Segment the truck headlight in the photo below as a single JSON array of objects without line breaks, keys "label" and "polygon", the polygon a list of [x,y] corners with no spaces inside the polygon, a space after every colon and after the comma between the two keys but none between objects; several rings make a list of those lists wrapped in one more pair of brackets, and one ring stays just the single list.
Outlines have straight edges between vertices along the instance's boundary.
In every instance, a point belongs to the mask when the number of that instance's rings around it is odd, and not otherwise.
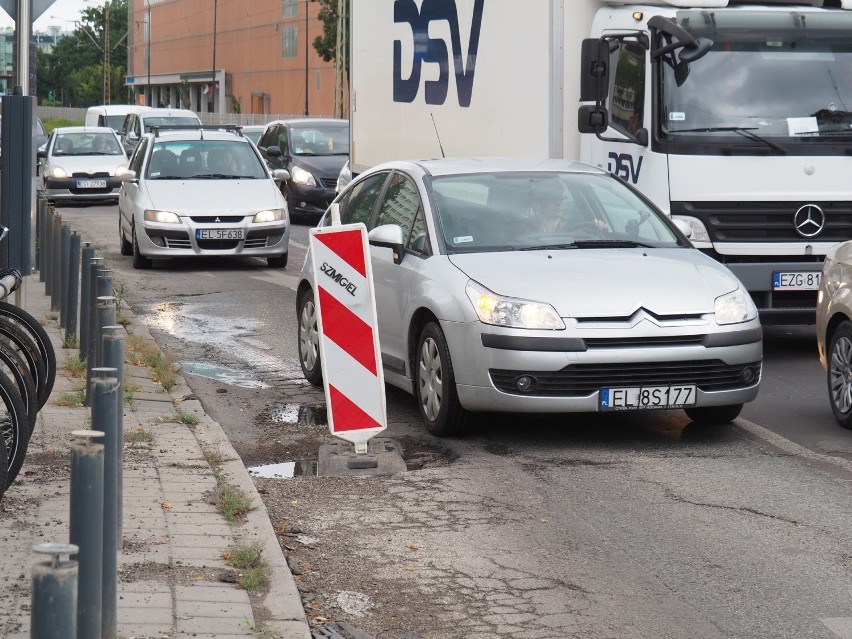
[{"label": "truck headlight", "polygon": [[313,175],[309,172],[297,166],[293,166],[291,172],[291,179],[296,183],[308,186],[315,186],[317,185]]},{"label": "truck headlight", "polygon": [[746,322],[754,319],[757,315],[757,310],[749,294],[743,288],[739,288],[727,294],[720,296],[715,299],[715,315],[717,324],[723,325]]},{"label": "truck headlight", "polygon": [[259,223],[279,221],[285,219],[285,211],[282,209],[269,210],[261,211],[255,214],[253,220],[254,223]]},{"label": "truck headlight", "polygon": [[67,177],[67,173],[64,168],[59,166],[53,165],[49,167],[47,175],[51,178],[58,179],[62,179]]},{"label": "truck headlight", "polygon": [[565,326],[561,318],[551,305],[544,303],[500,296],[474,281],[470,280],[466,286],[466,294],[473,305],[479,319],[482,323],[499,326],[527,329],[552,330],[564,330]]},{"label": "truck headlight", "polygon": [[151,210],[144,210],[144,220],[147,222],[152,222],[168,224],[180,224],[181,222],[180,218],[174,213],[169,211]]},{"label": "truck headlight", "polygon": [[675,215],[671,218],[681,220],[689,224],[692,233],[689,239],[693,243],[699,242],[710,243],[711,241],[709,234],[703,222],[697,218],[688,216]]}]

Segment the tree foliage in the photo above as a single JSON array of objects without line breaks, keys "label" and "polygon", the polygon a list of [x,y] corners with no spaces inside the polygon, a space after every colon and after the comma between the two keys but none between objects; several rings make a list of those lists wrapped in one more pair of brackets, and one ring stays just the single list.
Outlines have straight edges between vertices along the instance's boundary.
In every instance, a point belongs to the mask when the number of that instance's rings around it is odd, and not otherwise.
[{"label": "tree foliage", "polygon": [[[109,94],[111,103],[127,103],[129,92],[124,83],[127,57],[127,0],[109,0],[106,5],[84,9],[74,31],[59,38],[51,51],[46,53],[39,51],[37,55],[37,96],[44,100],[52,91],[56,100],[67,106],[83,107],[103,103],[103,66],[105,58],[104,51],[108,49],[110,60],[110,81]],[[105,42],[105,16],[109,4],[109,42]]]},{"label": "tree foliage", "polygon": [[[318,55],[326,62],[330,62],[336,60],[337,56],[337,36],[338,22],[340,17],[338,13],[338,4],[337,0],[321,0],[322,4],[318,15],[318,19],[323,25],[323,34],[314,39],[313,46]],[[344,10],[345,16],[348,16],[349,10],[349,0],[344,0]],[[348,32],[349,25],[348,20],[344,18],[343,28]],[[347,78],[349,72],[347,55],[347,63],[346,72]],[[348,42],[348,35],[345,40]]]}]

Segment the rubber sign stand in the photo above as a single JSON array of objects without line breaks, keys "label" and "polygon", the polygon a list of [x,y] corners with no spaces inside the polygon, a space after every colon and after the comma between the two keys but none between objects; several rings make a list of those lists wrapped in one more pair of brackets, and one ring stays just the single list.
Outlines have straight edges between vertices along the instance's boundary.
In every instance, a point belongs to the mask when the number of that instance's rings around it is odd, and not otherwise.
[{"label": "rubber sign stand", "polygon": [[369,440],[387,427],[383,371],[381,365],[374,290],[366,227],[361,223],[312,228],[309,238],[315,286],[315,303],[317,310],[320,356],[326,397],[329,429],[332,435],[353,444],[356,454],[367,454]]}]

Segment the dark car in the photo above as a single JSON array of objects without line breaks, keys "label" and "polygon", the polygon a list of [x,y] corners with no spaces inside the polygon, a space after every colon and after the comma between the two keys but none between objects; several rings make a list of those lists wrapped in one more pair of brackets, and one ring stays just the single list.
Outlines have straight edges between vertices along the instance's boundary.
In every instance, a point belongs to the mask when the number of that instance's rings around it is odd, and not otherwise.
[{"label": "dark car", "polygon": [[257,146],[264,158],[272,169],[287,169],[291,178],[281,183],[282,193],[286,196],[290,217],[303,217],[318,221],[336,195],[336,186],[338,177],[349,156],[349,124],[347,120],[307,118],[275,121],[268,124]]}]

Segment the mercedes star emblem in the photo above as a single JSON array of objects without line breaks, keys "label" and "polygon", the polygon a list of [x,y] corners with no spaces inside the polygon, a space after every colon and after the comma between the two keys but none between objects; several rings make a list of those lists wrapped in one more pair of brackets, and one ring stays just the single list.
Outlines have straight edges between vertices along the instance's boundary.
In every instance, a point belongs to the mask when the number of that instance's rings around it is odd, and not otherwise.
[{"label": "mercedes star emblem", "polygon": [[812,204],[806,204],[797,210],[794,216],[794,225],[797,232],[800,236],[807,238],[811,238],[820,234],[824,229],[826,220],[824,212],[818,205]]}]

